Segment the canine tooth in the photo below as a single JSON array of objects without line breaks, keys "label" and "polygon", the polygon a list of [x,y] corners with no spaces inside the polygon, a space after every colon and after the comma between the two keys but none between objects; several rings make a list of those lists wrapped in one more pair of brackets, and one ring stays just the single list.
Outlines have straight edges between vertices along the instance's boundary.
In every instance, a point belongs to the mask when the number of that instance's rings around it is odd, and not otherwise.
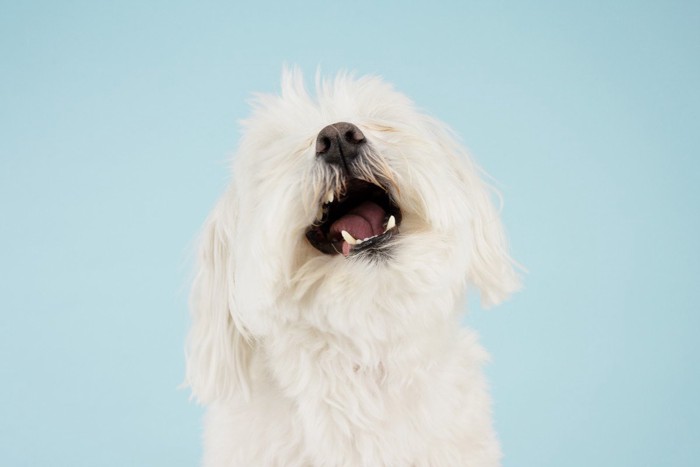
[{"label": "canine tooth", "polygon": [[344,230],[343,231],[342,229],[341,234],[344,240],[348,243],[352,245],[356,245],[358,242],[357,240],[353,238],[351,234]]},{"label": "canine tooth", "polygon": [[333,202],[334,198],[334,193],[332,190],[328,192],[326,196],[326,203],[329,204]]},{"label": "canine tooth", "polygon": [[396,223],[395,221],[395,217],[393,215],[388,219],[387,224],[385,230],[385,232],[395,227]]}]

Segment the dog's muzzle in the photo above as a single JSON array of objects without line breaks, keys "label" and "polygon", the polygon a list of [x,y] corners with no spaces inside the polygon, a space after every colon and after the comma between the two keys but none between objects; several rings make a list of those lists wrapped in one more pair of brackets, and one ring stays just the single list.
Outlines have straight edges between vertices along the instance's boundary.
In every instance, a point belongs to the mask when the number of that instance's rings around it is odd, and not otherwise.
[{"label": "dog's muzzle", "polygon": [[316,146],[316,156],[325,163],[336,167],[346,175],[341,186],[330,190],[323,195],[316,220],[306,231],[306,236],[311,245],[323,253],[332,255],[341,254],[347,257],[353,255],[375,253],[386,253],[389,240],[398,233],[398,227],[401,221],[401,210],[393,200],[386,188],[359,178],[354,175],[353,165],[356,159],[361,158],[367,142],[365,136],[357,126],[346,122],[338,122],[322,129],[318,134]]}]

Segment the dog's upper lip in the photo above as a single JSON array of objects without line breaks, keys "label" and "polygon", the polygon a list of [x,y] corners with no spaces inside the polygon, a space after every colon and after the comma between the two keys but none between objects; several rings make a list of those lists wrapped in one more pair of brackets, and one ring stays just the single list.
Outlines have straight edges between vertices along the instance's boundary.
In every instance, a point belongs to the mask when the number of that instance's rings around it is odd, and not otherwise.
[{"label": "dog's upper lip", "polygon": [[337,196],[333,191],[329,191],[323,198],[319,215],[320,219],[307,229],[306,236],[313,247],[326,254],[337,254],[341,253],[345,256],[376,248],[397,233],[401,218],[401,211],[386,190],[379,186],[360,179],[352,179],[345,183],[343,192]]}]

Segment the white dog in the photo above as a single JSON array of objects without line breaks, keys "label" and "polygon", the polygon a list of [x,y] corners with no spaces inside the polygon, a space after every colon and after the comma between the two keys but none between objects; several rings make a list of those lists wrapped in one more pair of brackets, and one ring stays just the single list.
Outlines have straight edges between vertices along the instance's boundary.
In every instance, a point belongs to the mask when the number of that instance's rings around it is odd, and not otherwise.
[{"label": "white dog", "polygon": [[467,284],[477,286],[486,305],[500,302],[518,287],[498,217],[477,170],[443,124],[418,112],[409,100],[376,77],[357,79],[341,75],[330,81],[317,80],[316,97],[308,95],[298,71],[284,72],[281,96],[259,96],[233,164],[232,182],[208,220],[202,239],[200,263],[192,295],[193,320],[188,349],[187,380],[198,400],[209,405],[204,434],[204,466],[497,466],[500,458],[499,444],[492,428],[489,393],[480,368],[487,358],[474,333],[459,328],[459,317],[464,308]]}]

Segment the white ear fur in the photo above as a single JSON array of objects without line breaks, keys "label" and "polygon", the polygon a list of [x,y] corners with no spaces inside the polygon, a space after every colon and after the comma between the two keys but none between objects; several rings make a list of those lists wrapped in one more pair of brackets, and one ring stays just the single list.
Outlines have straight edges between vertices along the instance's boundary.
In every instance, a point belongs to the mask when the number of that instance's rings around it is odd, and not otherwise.
[{"label": "white ear fur", "polygon": [[[468,274],[468,279],[480,289],[482,305],[489,306],[499,304],[520,288],[520,280],[514,269],[514,262],[508,254],[507,242],[499,216],[490,199],[489,191],[496,191],[482,182],[474,172],[468,174],[468,187],[469,203],[471,211],[471,243],[470,268]],[[474,171],[479,170],[474,167]]]},{"label": "white ear fur", "polygon": [[452,165],[464,188],[466,209],[469,217],[469,228],[470,236],[468,240],[469,258],[468,280],[480,290],[482,304],[487,307],[499,304],[521,287],[520,279],[514,269],[516,263],[510,258],[506,239],[498,211],[494,207],[490,195],[498,191],[481,181],[484,174],[472,161],[467,153],[456,140],[450,129],[437,122],[432,122],[434,133],[438,135],[438,140],[448,156],[452,158]]},{"label": "white ear fur", "polygon": [[246,338],[235,316],[234,301],[234,267],[233,248],[236,215],[233,195],[230,190],[220,201],[206,222],[199,246],[198,271],[194,281],[190,301],[192,320],[187,349],[187,371],[186,382],[200,403],[207,403],[230,396],[236,388],[240,388],[247,398],[249,394],[248,364],[252,345]]}]

